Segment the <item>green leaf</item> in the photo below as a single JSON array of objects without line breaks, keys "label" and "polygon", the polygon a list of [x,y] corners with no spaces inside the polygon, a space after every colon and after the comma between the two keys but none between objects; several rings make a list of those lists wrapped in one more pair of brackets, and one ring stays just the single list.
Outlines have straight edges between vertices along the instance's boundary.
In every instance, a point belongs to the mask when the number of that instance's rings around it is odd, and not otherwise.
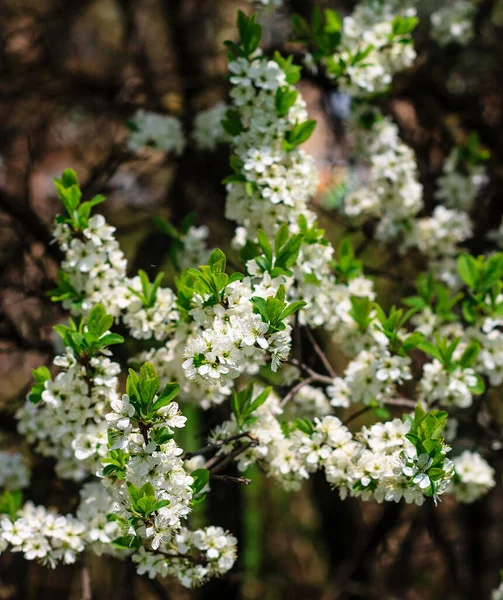
[{"label": "green leaf", "polygon": [[463,281],[471,288],[476,289],[478,284],[479,278],[479,265],[477,259],[467,253],[458,257],[458,272]]},{"label": "green leaf", "polygon": [[296,90],[292,90],[285,86],[277,89],[275,96],[275,105],[277,113],[279,117],[285,117],[289,112],[295,103],[298,94]]},{"label": "green leaf", "polygon": [[180,389],[180,385],[177,383],[167,383],[162,392],[158,398],[154,403],[150,409],[149,414],[153,414],[161,408],[166,406],[170,404],[173,399],[178,393]]},{"label": "green leaf", "polygon": [[103,347],[113,345],[120,344],[124,342],[124,338],[121,335],[117,334],[111,333],[100,338],[99,341],[100,347]]},{"label": "green leaf", "polygon": [[140,371],[138,388],[140,395],[140,400],[142,407],[148,407],[151,403],[160,386],[160,379],[154,367],[150,362],[145,362]]},{"label": "green leaf", "polygon": [[139,537],[134,535],[124,535],[126,536],[121,536],[115,539],[110,544],[117,549],[122,550],[137,550],[141,545],[141,541]]},{"label": "green leaf", "polygon": [[208,265],[213,273],[224,273],[226,266],[226,258],[224,253],[219,249],[215,249],[211,254],[208,260]]},{"label": "green leaf", "polygon": [[99,338],[107,331],[109,330],[113,323],[113,317],[107,314],[104,305],[100,303],[93,307],[89,314],[87,321],[87,327],[89,332],[95,335]]},{"label": "green leaf", "polygon": [[202,468],[193,471],[190,475],[194,478],[194,482],[191,486],[194,495],[198,494],[206,487],[209,482],[210,474],[209,470]]},{"label": "green leaf", "polygon": [[473,341],[467,346],[459,360],[459,364],[464,368],[471,366],[477,359],[481,348],[479,342]]}]

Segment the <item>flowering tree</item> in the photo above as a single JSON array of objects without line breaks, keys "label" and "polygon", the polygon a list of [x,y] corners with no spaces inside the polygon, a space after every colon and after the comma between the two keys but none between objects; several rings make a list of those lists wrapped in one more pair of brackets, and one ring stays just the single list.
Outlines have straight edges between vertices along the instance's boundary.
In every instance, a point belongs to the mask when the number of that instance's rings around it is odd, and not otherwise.
[{"label": "flowering tree", "polygon": [[[206,152],[224,144],[229,154],[225,215],[235,225],[234,236],[222,244],[226,251],[207,247],[208,228],[187,217],[178,227],[158,216],[156,226],[171,239],[170,274],[133,270],[100,209],[105,196],[83,194],[75,171],[67,168],[54,183],[62,209],[51,230],[62,260],[51,298],[68,312],[68,322],[53,327],[60,339],[53,369],[43,365],[33,371],[34,384],[16,415],[18,432],[28,440],[33,453],[54,459],[56,477],[79,486],[79,502],[72,514],[59,514],[22,496],[31,478],[26,458],[9,452],[0,453],[0,548],[53,567],[85,560],[90,553],[112,555],[149,578],[175,576],[185,587],[198,587],[234,568],[240,541],[217,522],[198,528],[191,517],[219,485],[253,485],[253,467],[292,494],[317,472],[325,478],[335,498],[435,506],[447,494],[464,503],[474,503],[496,485],[495,471],[488,457],[501,447],[501,429],[487,399],[503,381],[503,262],[501,229],[496,223],[475,255],[469,249],[477,197],[486,185],[489,154],[474,133],[453,149],[437,182],[434,207],[426,206],[415,153],[401,138],[398,126],[381,108],[395,74],[412,67],[416,57],[412,34],[418,23],[415,1],[363,1],[344,19],[334,10],[315,9],[309,18],[297,14],[291,22],[295,53],[261,51],[262,28],[256,14],[238,13],[236,40],[228,42],[230,99],[197,115],[190,142]],[[298,85],[303,69],[307,76],[325,78],[341,98],[351,99],[351,112],[345,127],[365,176],[349,179],[332,192],[338,199],[331,211],[347,233],[334,248],[320,225],[312,203],[319,182],[314,160],[303,147],[316,129]],[[179,157],[187,148],[183,124],[175,117],[140,109],[127,122],[129,134],[124,150],[140,157],[156,152]],[[471,41],[474,5],[463,1],[431,15],[431,36],[441,45]],[[361,258],[369,243],[394,251],[399,265],[387,274],[396,288],[382,293],[374,283],[381,273]],[[199,448],[182,433],[194,406],[204,410],[205,440]],[[343,366],[331,363],[319,340],[331,340],[345,356]],[[359,247],[351,241],[361,234]]]}]

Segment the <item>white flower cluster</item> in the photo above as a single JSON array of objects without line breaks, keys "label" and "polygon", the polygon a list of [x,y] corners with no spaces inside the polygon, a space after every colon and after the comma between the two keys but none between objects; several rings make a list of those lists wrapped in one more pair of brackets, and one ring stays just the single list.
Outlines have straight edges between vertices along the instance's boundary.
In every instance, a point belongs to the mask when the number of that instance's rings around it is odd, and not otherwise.
[{"label": "white flower cluster", "polygon": [[228,108],[225,103],[220,102],[212,108],[199,112],[194,119],[194,128],[192,134],[197,146],[201,150],[214,150],[220,142],[229,139],[222,126],[222,120]]},{"label": "white flower cluster", "polygon": [[366,129],[358,126],[358,120],[361,115],[357,112],[352,126],[356,141],[357,154],[368,164],[368,180],[363,184],[350,191],[344,201],[343,210],[347,216],[360,222],[370,219],[380,219],[375,236],[383,242],[389,242],[409,233],[414,218],[423,206],[422,195],[423,189],[418,180],[418,172],[414,151],[400,140],[398,128],[389,118],[377,115],[372,127]]},{"label": "white flower cluster", "polygon": [[448,207],[461,210],[468,211],[472,208],[475,199],[480,191],[488,182],[488,177],[486,167],[482,165],[463,163],[460,169],[459,150],[455,147],[448,157],[443,168],[443,173],[438,180],[438,188],[435,194],[435,198]]},{"label": "white flower cluster", "polygon": [[4,489],[11,490],[17,490],[28,487],[30,481],[31,473],[22,455],[18,452],[0,451],[0,490]]},{"label": "white flower cluster", "polygon": [[243,164],[242,172],[246,177],[247,185],[243,182],[229,182],[226,209],[226,217],[244,227],[249,240],[255,239],[258,228],[264,230],[268,236],[273,236],[281,224],[286,222],[293,232],[297,226],[298,217],[305,214],[312,223],[315,217],[306,210],[306,203],[316,190],[318,178],[313,159],[299,148],[287,151],[282,148],[285,132],[297,123],[305,122],[307,115],[304,101],[299,94],[285,117],[278,116],[275,100],[276,91],[280,88],[293,92],[295,88],[287,83],[285,73],[275,61],[256,56],[251,61],[240,57],[229,64],[231,74],[230,81],[233,86],[231,93],[234,108],[238,113],[244,130],[233,138],[233,149]]},{"label": "white flower cluster", "polygon": [[[452,474],[452,462],[445,458],[444,474],[440,480],[433,482],[428,474],[433,459],[427,454],[417,455],[416,450],[405,436],[410,431],[410,423],[396,419],[384,423],[378,423],[369,428],[364,427],[349,447],[344,447],[333,453],[327,463],[326,470],[327,480],[338,488],[342,498],[348,493],[353,496],[361,497],[365,500],[372,498],[380,502],[385,500],[399,502],[402,498],[408,503],[422,504],[425,499],[425,494],[433,484],[435,498],[444,493]],[[450,449],[444,445],[443,453]]]},{"label": "white flower cluster", "polygon": [[103,486],[101,482],[97,481],[93,481],[84,484],[80,491],[80,503],[76,513],[77,519],[85,525],[85,538],[86,546],[92,549],[95,554],[110,553],[114,552],[110,546],[111,542],[121,535],[121,529],[117,522],[108,520],[107,516],[113,512],[113,500],[109,490]]},{"label": "white flower cluster", "polygon": [[118,364],[103,356],[92,357],[87,365],[78,360],[71,349],[67,348],[67,354],[55,357],[54,364],[63,369],[54,380],[46,380],[41,402],[35,405],[27,399],[16,415],[19,421],[18,429],[31,444],[36,444],[36,450],[45,456],[51,456],[57,460],[56,471],[60,477],[80,481],[90,474],[94,474],[100,465],[100,457],[107,454],[107,428],[104,415],[110,402],[117,398],[116,391],[120,369]]},{"label": "white flower cluster", "polygon": [[36,560],[54,568],[57,563],[69,564],[74,563],[79,553],[83,551],[85,546],[84,541],[85,525],[71,515],[62,516],[41,506],[36,506],[28,501],[19,511],[15,521],[4,516],[0,521],[0,550],[5,550],[9,545],[12,552],[23,552],[25,560]]},{"label": "white flower cluster", "polygon": [[174,338],[169,340],[163,347],[144,352],[137,356],[137,360],[141,363],[148,361],[152,363],[159,375],[162,386],[171,381],[176,381],[181,384],[180,399],[184,402],[189,402],[197,405],[206,410],[215,405],[219,405],[227,399],[231,391],[228,386],[202,386],[187,378],[183,365],[185,361],[184,354],[187,338],[187,328],[180,325]]},{"label": "white flower cluster", "polygon": [[453,493],[460,502],[466,503],[470,503],[474,502],[487,493],[491,488],[495,486],[494,470],[480,454],[466,450],[459,456],[453,459],[454,464],[455,474],[450,485],[449,492]]},{"label": "white flower cluster", "polygon": [[339,377],[335,378],[331,386],[327,390],[332,406],[346,406],[350,403],[361,402],[366,405],[376,401],[380,402],[388,398],[396,396],[396,386],[404,381],[412,378],[409,366],[411,362],[410,358],[390,354],[386,348],[375,346],[369,350],[363,350],[350,362],[345,371],[343,378]]},{"label": "white flower cluster", "polygon": [[159,443],[155,441],[156,433],[166,429],[171,432],[175,428],[185,427],[186,418],[181,415],[177,403],[173,402],[157,411],[160,418],[149,429],[147,439],[135,421],[135,409],[130,402],[128,395],[124,394],[121,399],[117,398],[111,403],[112,411],[105,416],[109,426],[109,433],[113,443],[110,450],[120,450],[128,455],[124,475],[114,485],[111,480],[104,479],[104,484],[108,486],[115,501],[114,506],[115,512],[126,519],[135,514],[127,483],[140,487],[149,482],[153,487],[157,501],[170,501],[157,510],[150,526],[142,531],[142,537],[148,539],[153,549],[157,549],[161,543],[170,540],[172,536],[181,526],[181,520],[188,516],[192,495],[191,485],[195,480],[184,470],[182,457],[183,451],[172,438]]},{"label": "white flower cluster", "polygon": [[444,46],[454,42],[463,45],[467,45],[474,37],[473,20],[476,8],[474,3],[469,0],[457,0],[449,5],[441,8],[430,15],[431,29],[431,36],[439,45]]},{"label": "white flower cluster", "polygon": [[151,148],[161,149],[166,152],[172,152],[178,156],[182,154],[185,147],[185,139],[181,122],[178,118],[138,109],[131,119],[131,126],[132,130],[128,138],[127,144],[129,149],[135,151]]},{"label": "white flower cluster", "polygon": [[269,334],[269,325],[263,321],[261,315],[253,313],[252,297],[267,298],[276,294],[280,285],[286,282],[283,277],[272,279],[267,274],[255,283],[252,278],[248,277],[230,284],[226,287],[221,303],[208,307],[204,306],[205,299],[198,294],[194,294],[192,301],[196,307],[189,312],[199,329],[187,341],[184,354],[186,359],[183,365],[186,377],[205,387],[219,385],[224,386],[244,372],[255,374],[263,363],[270,354],[272,370],[276,371],[279,366],[289,355],[291,339],[290,338],[291,328],[288,324],[284,330]]},{"label": "white flower cluster", "polygon": [[269,7],[273,7],[278,8],[282,6],[283,2],[283,0],[248,0],[249,2],[259,4],[263,6]]},{"label": "white flower cluster", "polygon": [[[416,58],[416,53],[412,43],[403,43],[410,40],[410,34],[400,37],[401,42],[393,37],[393,22],[397,14],[397,8],[394,2],[381,2],[377,5],[363,2],[358,4],[352,14],[344,18],[341,45],[342,50],[334,55],[333,60],[344,65],[344,77],[337,78],[338,86],[356,96],[362,96],[385,92],[390,85],[394,74],[411,66]],[[363,59],[353,64],[353,59],[358,52],[367,52]],[[410,8],[403,12],[408,17],[415,16],[415,8]]]},{"label": "white flower cluster", "polygon": [[404,246],[416,246],[427,257],[430,270],[437,274],[438,279],[455,288],[459,280],[456,275],[457,270],[455,257],[460,253],[460,244],[473,236],[472,223],[467,213],[461,210],[449,209],[440,205],[435,207],[432,216],[416,220],[413,224],[413,230],[409,239]]},{"label": "white flower cluster", "polygon": [[[479,342],[481,349],[474,367],[478,374],[489,377],[490,386],[499,386],[503,381],[503,333],[501,330],[502,320],[487,318],[482,321],[478,327],[471,327],[467,328],[466,333],[467,340],[475,340]],[[503,297],[499,297],[497,301],[503,301]]]},{"label": "white flower cluster", "polygon": [[437,359],[432,359],[434,361],[424,364],[423,375],[419,384],[419,399],[429,404],[438,403],[443,406],[449,407],[466,408],[472,405],[473,399],[472,392],[469,390],[477,385],[477,378],[474,369],[470,368],[462,368],[458,366],[452,371],[447,371]]},{"label": "white flower cluster", "polygon": [[142,547],[131,559],[138,564],[137,571],[140,575],[145,573],[152,579],[159,573],[162,577],[173,575],[186,587],[190,588],[199,586],[212,577],[223,575],[232,568],[236,559],[236,547],[237,541],[235,537],[224,531],[221,527],[211,526],[193,531],[183,528],[174,536],[173,545],[175,552],[166,546],[161,547],[161,552],[154,553]]},{"label": "white flower cluster", "polygon": [[[276,62],[257,56],[251,62],[241,58],[230,63],[233,105],[245,129],[232,139],[232,145],[243,166],[240,172],[245,175],[246,181],[229,183],[225,216],[238,223],[234,245],[243,246],[247,239],[255,241],[259,228],[272,237],[283,223],[288,223],[290,233],[299,232],[299,217],[305,218],[307,227],[313,227],[316,217],[307,207],[307,202],[316,190],[317,172],[312,158],[299,148],[284,150],[282,144],[286,131],[298,122],[302,123],[306,118],[305,103],[298,92],[294,102],[285,117],[279,117],[275,103],[275,94],[279,88],[293,94],[296,90],[286,82],[286,75]],[[303,242],[294,271],[295,287],[290,290],[294,298],[308,303],[299,315],[300,323],[314,326],[324,326],[332,332],[343,323],[351,320],[348,313],[351,309],[350,295],[372,295],[372,282],[360,277],[346,285],[338,284],[331,273],[330,264],[333,252],[332,245],[320,241]],[[255,273],[259,270],[247,264],[248,270]],[[252,189],[247,188],[247,184],[252,184]]]},{"label": "white flower cluster", "polygon": [[[179,321],[179,315],[176,309],[174,293],[168,288],[158,288],[155,301],[148,306],[132,290],[142,293],[142,285],[139,277],[126,278],[127,261],[114,235],[115,228],[108,225],[102,215],[98,214],[89,218],[87,227],[83,230],[81,235],[76,235],[67,223],[56,224],[54,235],[65,255],[61,266],[71,285],[82,299],[81,311],[88,313],[97,303],[103,303],[108,314],[118,318],[122,316],[124,324],[130,328],[131,335],[138,339],[149,339],[153,337],[157,340],[165,339],[175,323]],[[75,313],[81,312],[71,300],[63,300],[63,307]],[[197,244],[194,238],[201,239],[205,232],[192,232],[189,242],[196,248]]]},{"label": "white flower cluster", "polygon": [[[176,306],[176,297],[173,291],[167,287],[159,287],[156,293],[155,302],[150,306],[146,306],[144,300],[140,297],[142,293],[142,283],[139,276],[125,280],[129,290],[124,292],[123,302],[126,298],[129,303],[123,316],[123,322],[128,328],[132,336],[137,339],[149,339],[153,338],[159,341],[166,339],[180,321],[180,315]],[[130,292],[134,289],[138,295]]]}]

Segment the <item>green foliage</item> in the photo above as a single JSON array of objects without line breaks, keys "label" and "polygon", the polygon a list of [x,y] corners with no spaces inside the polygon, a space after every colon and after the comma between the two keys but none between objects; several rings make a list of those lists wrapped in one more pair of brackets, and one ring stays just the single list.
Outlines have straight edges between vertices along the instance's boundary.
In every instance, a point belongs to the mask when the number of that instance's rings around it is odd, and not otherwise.
[{"label": "green foliage", "polygon": [[142,292],[137,291],[131,287],[128,289],[141,300],[145,308],[150,308],[154,306],[157,298],[157,292],[164,278],[164,272],[159,272],[156,277],[153,283],[151,283],[147,274],[144,270],[139,270],[138,274],[140,278],[142,288]]},{"label": "green foliage", "polygon": [[282,148],[286,151],[290,151],[297,147],[309,139],[313,132],[316,126],[316,120],[308,120],[301,123],[297,123],[290,129],[286,131],[282,144]]},{"label": "green foliage", "polygon": [[[259,230],[257,235],[258,241],[258,245],[254,258],[262,272],[269,272],[273,278],[281,275],[292,276],[293,274],[290,268],[296,263],[304,237],[303,233],[292,235],[289,234],[288,226],[284,223],[279,229],[275,237],[273,246],[265,233]],[[262,251],[262,255],[257,254]]]},{"label": "green foliage", "polygon": [[503,302],[500,301],[499,297],[503,289],[503,253],[497,253],[489,257],[480,256],[476,258],[468,254],[464,254],[458,257],[458,272],[461,278],[468,288],[468,294],[462,304],[462,313],[466,321],[471,324],[476,322],[478,316],[491,316],[498,317],[503,315]]},{"label": "green foliage", "polygon": [[224,42],[230,52],[230,59],[233,60],[234,58],[241,57],[248,58],[258,49],[262,34],[262,26],[256,22],[257,14],[255,13],[248,17],[241,11],[238,11],[238,16],[237,23],[239,34],[240,43],[238,44],[231,41]]},{"label": "green foliage", "polygon": [[279,117],[283,117],[287,116],[290,110],[294,105],[298,95],[298,92],[289,88],[288,86],[283,86],[285,87],[278,88],[275,95],[275,105],[277,113]]},{"label": "green foliage", "polygon": [[328,73],[334,78],[347,77],[348,67],[365,66],[365,61],[374,48],[372,45],[367,45],[357,49],[354,53],[347,49],[346,58],[342,58],[342,56],[328,56],[326,63]]},{"label": "green foliage", "polygon": [[403,309],[397,309],[394,305],[387,316],[384,310],[376,303],[374,303],[378,323],[374,326],[380,331],[389,339],[389,352],[403,356],[418,346],[423,338],[422,334],[418,333],[408,334],[402,331],[403,328],[413,314],[417,313],[416,309],[411,309],[405,313]]},{"label": "green foliage", "polygon": [[292,26],[295,36],[295,41],[301,42],[310,46],[313,50],[313,55],[316,60],[332,54],[336,51],[340,44],[342,36],[342,20],[340,15],[335,10],[327,9],[323,12],[318,6],[313,9],[310,22],[299,14],[295,14],[292,19]]},{"label": "green foliage", "polygon": [[170,503],[170,500],[157,500],[154,487],[150,482],[145,483],[140,489],[131,482],[127,482],[127,486],[130,498],[131,499],[132,513],[144,521],[148,519],[152,514]]},{"label": "green foliage", "polygon": [[460,145],[457,149],[457,159],[464,166],[477,166],[485,163],[491,157],[491,152],[481,146],[479,137],[477,133],[473,131],[467,138],[464,144]]},{"label": "green foliage", "polygon": [[129,375],[126,382],[126,392],[129,397],[130,403],[135,409],[136,413],[145,424],[151,421],[159,410],[167,405],[175,398],[179,391],[180,387],[178,383],[167,383],[160,394],[156,397],[160,387],[160,379],[154,367],[151,363],[147,362],[140,369],[139,376],[133,369],[129,369]]},{"label": "green foliage", "polygon": [[28,396],[29,401],[34,404],[38,404],[42,398],[42,394],[45,389],[45,382],[52,380],[51,374],[48,368],[44,366],[42,366],[32,370],[32,375],[36,382],[32,388]]},{"label": "green foliage", "polygon": [[[110,450],[107,456],[101,459],[101,461],[104,466],[103,471],[103,475],[110,478],[122,480],[125,478],[127,463],[129,455],[125,452],[119,449],[113,449],[115,450]],[[108,436],[109,446],[114,445],[115,437],[118,433],[117,431],[108,429]]]},{"label": "green foliage", "polygon": [[253,384],[251,384],[239,392],[233,390],[231,397],[231,410],[235,417],[237,424],[240,430],[245,425],[251,425],[256,419],[252,416],[253,412],[263,404],[267,399],[273,387],[267,387],[257,396],[253,399]]},{"label": "green foliage", "polygon": [[350,300],[352,305],[352,309],[349,313],[357,324],[360,331],[362,333],[366,332],[370,324],[373,320],[372,314],[374,306],[373,302],[367,297],[351,296]]},{"label": "green foliage", "polygon": [[408,297],[402,301],[405,305],[420,311],[430,308],[436,316],[440,318],[441,322],[449,322],[457,320],[457,315],[453,310],[463,297],[462,292],[451,296],[451,291],[445,286],[435,281],[433,274],[427,274],[421,273],[416,282],[417,295]]},{"label": "green foliage", "polygon": [[228,109],[221,123],[223,128],[225,132],[234,137],[238,135],[244,131],[244,127],[241,120],[239,112],[235,109]]},{"label": "green foliage", "polygon": [[229,276],[225,273],[226,265],[226,256],[219,248],[213,251],[208,260],[208,265],[201,266],[199,269],[191,268],[185,270],[179,278],[175,278],[175,282],[177,289],[177,303],[182,313],[187,316],[189,311],[193,308],[191,303],[194,293],[200,294],[204,299],[203,307],[213,306],[222,302],[227,285],[243,278],[243,274],[236,272]]},{"label": "green foliage", "polygon": [[300,80],[301,76],[301,67],[297,65],[293,64],[293,56],[289,56],[285,58],[276,50],[273,57],[274,60],[280,67],[284,72],[286,77],[286,81],[291,85],[295,84]]},{"label": "green foliage", "polygon": [[57,286],[53,289],[46,293],[53,302],[61,302],[67,300],[71,300],[72,309],[76,310],[80,309],[84,297],[75,288],[71,282],[69,275],[62,270],[58,270],[57,277]]},{"label": "green foliage", "polygon": [[81,231],[87,227],[92,208],[98,204],[104,202],[105,197],[101,195],[97,195],[90,200],[82,202],[82,193],[80,189],[75,171],[71,169],[66,169],[63,173],[61,179],[55,179],[54,183],[60,200],[67,213],[68,217],[60,216],[55,220],[60,223],[67,223],[76,231]]},{"label": "green foliage", "polygon": [[418,403],[412,421],[410,430],[406,437],[412,444],[415,448],[419,458],[424,455],[428,456],[430,460],[426,464],[427,466],[424,471],[430,480],[430,486],[425,491],[426,495],[435,496],[435,482],[443,478],[445,474],[444,468],[445,456],[443,452],[443,431],[447,422],[448,414],[444,411],[440,411],[434,410],[426,413],[420,403]]},{"label": "green foliage", "polygon": [[63,340],[66,346],[71,348],[77,357],[91,356],[111,345],[123,343],[124,339],[121,335],[108,332],[113,323],[113,317],[107,314],[103,304],[97,304],[90,312],[87,319],[83,318],[78,321],[78,323],[71,319],[69,321],[69,326],[61,325],[55,325],[54,329]]},{"label": "green foliage", "polygon": [[392,41],[407,44],[411,43],[410,35],[417,25],[418,23],[418,17],[412,17],[396,16],[392,22],[392,31],[389,37],[390,42]]},{"label": "green foliage", "polygon": [[254,312],[260,315],[263,321],[269,325],[268,333],[271,334],[276,332],[285,330],[286,326],[283,321],[305,306],[306,302],[298,301],[288,304],[285,301],[285,289],[282,284],[278,289],[276,296],[270,296],[266,299],[259,297],[251,297]]},{"label": "green foliage", "polygon": [[338,248],[338,256],[336,260],[332,261],[332,267],[338,279],[339,280],[345,283],[358,276],[362,273],[362,262],[356,258],[355,255],[352,243],[348,238],[344,238],[341,242]]},{"label": "green foliage", "polygon": [[193,471],[190,475],[193,477],[194,481],[191,487],[193,495],[191,502],[191,506],[196,506],[205,500],[207,494],[203,492],[204,488],[208,485],[210,477],[210,473],[208,469],[200,468]]},{"label": "green foliage", "polygon": [[314,425],[310,419],[304,418],[297,418],[293,423],[293,428],[298,430],[309,436],[311,436],[314,431]]},{"label": "green foliage", "polygon": [[8,516],[12,521],[16,519],[18,512],[22,505],[22,492],[19,490],[10,491],[12,490],[5,490],[0,497],[0,513]]}]

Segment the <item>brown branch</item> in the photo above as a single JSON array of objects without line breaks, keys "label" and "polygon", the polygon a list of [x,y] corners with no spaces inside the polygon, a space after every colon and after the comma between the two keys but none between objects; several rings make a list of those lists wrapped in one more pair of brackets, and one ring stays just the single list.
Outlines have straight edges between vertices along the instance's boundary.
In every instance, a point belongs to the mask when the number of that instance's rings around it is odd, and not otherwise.
[{"label": "brown branch", "polygon": [[323,364],[323,365],[331,377],[335,378],[337,375],[335,371],[329,361],[328,358],[319,345],[314,335],[310,329],[306,327],[307,336],[313,347],[313,348]]}]

